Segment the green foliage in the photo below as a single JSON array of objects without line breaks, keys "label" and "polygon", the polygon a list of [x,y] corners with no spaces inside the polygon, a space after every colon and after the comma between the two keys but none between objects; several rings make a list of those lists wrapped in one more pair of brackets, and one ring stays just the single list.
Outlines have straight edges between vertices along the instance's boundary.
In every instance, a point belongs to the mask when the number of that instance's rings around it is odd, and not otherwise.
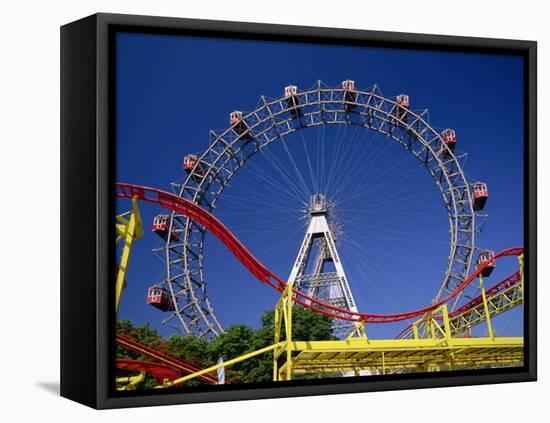
[{"label": "green foliage", "polygon": [[[180,358],[184,360],[193,362],[207,360],[207,353],[208,343],[205,339],[198,338],[194,335],[190,335],[186,337],[176,335],[172,335],[166,340],[166,344],[169,349],[171,355]],[[210,365],[211,363],[206,363]]]},{"label": "green foliage", "polygon": [[[132,322],[128,320],[123,320],[118,322],[117,323],[117,333],[129,336],[139,342],[154,348],[159,345],[162,339],[156,330],[149,327],[149,324],[139,327],[134,327]],[[140,360],[147,360],[147,358],[136,352],[117,345],[117,352],[116,354],[117,358]]]},{"label": "green foliage", "polygon": [[[229,327],[226,331],[210,342],[192,335],[184,337],[173,335],[164,341],[156,331],[148,326],[134,327],[131,322],[126,320],[118,323],[117,330],[120,334],[125,334],[153,348],[158,349],[183,360],[195,363],[199,367],[204,368],[214,364],[221,356],[226,361],[268,346],[274,343],[274,311],[268,310],[261,317],[261,325],[256,331],[246,325],[239,324]],[[304,341],[325,340],[335,339],[332,335],[332,319],[310,310],[300,307],[294,307],[292,320],[293,338]],[[234,382],[264,382],[272,380],[273,362],[273,354],[269,352],[232,365],[226,369],[226,378]],[[118,346],[117,353],[118,358],[148,359]],[[147,378],[147,387],[153,383]],[[199,383],[196,381],[190,381],[189,385]],[[282,338],[285,339],[283,329]]]},{"label": "green foliage", "polygon": [[225,359],[237,357],[237,356],[241,355],[249,349],[251,340],[255,332],[248,326],[244,325],[234,325],[229,327],[225,333],[221,334],[210,343],[207,350],[208,356],[215,361],[219,357],[224,357]]}]

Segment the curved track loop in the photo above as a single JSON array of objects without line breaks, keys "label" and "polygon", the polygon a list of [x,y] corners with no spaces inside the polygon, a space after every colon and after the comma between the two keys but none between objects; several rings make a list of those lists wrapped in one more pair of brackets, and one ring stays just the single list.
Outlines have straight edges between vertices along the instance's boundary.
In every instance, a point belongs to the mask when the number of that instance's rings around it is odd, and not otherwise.
[{"label": "curved track loop", "polygon": [[[280,292],[284,290],[287,283],[273,273],[258,260],[223,223],[210,213],[189,200],[159,189],[123,183],[117,183],[116,197],[131,199],[135,197],[141,201],[146,201],[159,204],[163,208],[183,214],[203,226],[221,241],[242,264],[258,279]],[[479,275],[485,266],[481,266],[471,274],[452,292],[438,301],[424,308],[401,313],[389,314],[375,314],[349,311],[331,305],[293,289],[293,300],[299,304],[322,314],[335,318],[357,322],[361,321],[365,323],[385,323],[402,321],[419,316],[435,309],[455,297]],[[495,259],[507,256],[518,256],[523,253],[523,247],[514,247],[495,254]]]}]

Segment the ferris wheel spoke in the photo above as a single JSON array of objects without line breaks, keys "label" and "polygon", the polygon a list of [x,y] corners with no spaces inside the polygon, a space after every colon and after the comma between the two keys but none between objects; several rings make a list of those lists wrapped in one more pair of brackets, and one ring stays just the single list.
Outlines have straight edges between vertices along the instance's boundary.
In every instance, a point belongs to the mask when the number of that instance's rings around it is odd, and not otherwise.
[{"label": "ferris wheel spoke", "polygon": [[[380,249],[372,249],[376,252],[374,254],[379,257],[383,256],[388,258],[395,262],[395,261],[399,261],[415,267],[422,267],[428,270],[437,272],[441,270],[435,267],[426,264],[421,260],[415,260],[408,258],[403,257],[405,256],[410,257],[410,249],[404,248],[395,247],[394,245],[388,245],[388,248],[392,250],[392,254],[386,253],[381,252]],[[384,245],[384,242],[379,242],[378,245]],[[396,255],[395,253],[401,253]],[[390,267],[388,265],[388,270]]]},{"label": "ferris wheel spoke", "polygon": [[[387,192],[390,191],[390,185],[397,180],[403,179],[403,175],[399,170],[404,164],[410,160],[410,158],[406,156],[398,160],[393,161],[391,165],[386,167],[380,172],[374,172],[374,178],[366,185],[366,189],[371,190],[378,191],[383,190]],[[388,178],[388,175],[393,175],[393,178]],[[378,157],[377,155],[374,161],[375,164]],[[419,176],[425,177],[425,175],[416,175]],[[410,178],[406,179],[410,181]]]},{"label": "ferris wheel spoke", "polygon": [[[347,140],[346,137],[348,125],[344,125],[344,133],[340,139],[336,139],[337,147],[341,147],[336,150],[332,161],[331,170],[332,170],[329,181],[327,182],[327,186],[326,191],[329,192],[332,186],[338,186],[338,182],[343,173],[345,168],[344,168],[343,164],[346,158],[346,154],[348,149],[351,144],[351,140]],[[348,155],[348,160],[350,157]]]},{"label": "ferris wheel spoke", "polygon": [[[388,188],[384,190],[384,195],[379,198],[376,203],[371,203],[372,206],[376,205],[380,205],[387,201],[391,199],[395,199],[399,198],[402,200],[404,200],[406,196],[399,195],[401,192],[405,192],[409,193],[411,188],[418,184],[419,180],[414,178],[410,178],[410,179],[404,182],[401,181],[397,182],[397,189],[391,189],[391,182],[388,187]],[[414,197],[418,197],[420,195],[412,193],[414,194],[409,194],[410,198]],[[427,195],[432,195],[434,194],[428,193],[424,193]],[[379,190],[372,192],[375,193],[381,191]],[[354,199],[354,196],[349,197]]]},{"label": "ferris wheel spoke", "polygon": [[[333,179],[337,176],[339,169],[340,155],[341,157],[342,153],[346,146],[346,143],[342,141],[343,137],[345,140],[345,133],[347,133],[347,129],[348,125],[344,125],[344,131],[338,130],[336,137],[336,139],[332,142],[336,143],[336,149],[332,158],[329,174],[328,178],[326,183],[325,192],[329,192],[333,182]],[[341,138],[340,132],[344,132],[344,136]]]},{"label": "ferris wheel spoke", "polygon": [[[292,187],[298,197],[301,198],[307,197],[308,193],[307,186],[304,191],[305,182],[301,185],[298,180],[289,173],[285,171],[286,167],[281,164],[279,159],[267,149],[260,150],[267,156],[272,165],[284,178],[291,188]],[[285,140],[281,139],[281,143]],[[286,153],[290,156],[288,152]]]},{"label": "ferris wheel spoke", "polygon": [[[376,135],[375,131],[372,133],[369,141],[366,141],[367,148],[364,148],[362,152],[360,150],[362,146],[361,145],[365,136],[369,131],[363,130],[363,135],[359,141],[355,143],[355,147],[351,153],[347,154],[348,158],[346,165],[343,168],[340,173],[340,177],[338,181],[335,185],[337,188],[331,192],[329,191],[326,193],[333,198],[338,198],[338,195],[342,192],[355,180],[359,179],[358,176],[361,176],[361,172],[364,171],[363,165],[364,159],[367,155],[370,145],[372,145],[372,140]],[[360,127],[356,127],[357,130]]]},{"label": "ferris wheel spoke", "polygon": [[[272,107],[266,119],[271,119],[275,125],[252,124],[266,115],[258,109],[246,116],[255,115],[256,120],[246,117],[253,139],[250,143],[242,137],[235,137],[236,126],[218,132],[202,157],[211,158],[207,174],[224,175],[218,179],[204,179],[199,183],[190,174],[183,184],[197,185],[214,198],[208,205],[234,232],[243,242],[283,274],[289,270],[295,256],[288,251],[290,243],[300,244],[300,235],[308,223],[307,214],[311,194],[324,194],[336,211],[332,227],[336,231],[338,247],[344,250],[343,261],[356,270],[349,276],[359,299],[363,284],[389,306],[395,299],[395,295],[388,295],[388,284],[394,292],[415,290],[407,282],[412,270],[429,271],[428,275],[445,274],[441,287],[449,280],[447,274],[458,254],[451,247],[446,269],[438,269],[430,264],[437,262],[430,255],[439,244],[449,244],[449,219],[434,218],[436,190],[425,188],[426,174],[437,174],[441,182],[435,181],[438,190],[443,192],[447,218],[457,203],[454,193],[451,199],[444,191],[460,183],[467,187],[466,177],[461,168],[462,162],[452,156],[451,163],[460,173],[456,183],[449,179],[450,165],[444,164],[436,151],[425,147],[426,139],[438,139],[442,131],[429,126],[414,110],[409,110],[409,119],[430,137],[414,136],[415,145],[423,145],[431,161],[411,160],[420,150],[408,146],[405,132],[389,111],[396,99],[382,97],[371,103],[372,93],[359,91],[362,114],[336,112],[330,102],[341,95],[341,88],[332,92],[330,87],[322,86],[328,91],[319,97],[320,122],[299,115],[292,118],[286,110],[282,116],[277,110],[285,108],[285,98],[264,100],[262,107]],[[173,231],[181,238],[178,243],[166,241],[167,248],[173,247],[174,264],[167,264],[168,273],[177,274],[192,271],[200,279],[214,264],[204,267],[202,256],[212,259],[203,249],[205,233],[193,231],[194,225],[182,224]],[[189,292],[198,310],[182,320],[191,324],[192,316],[200,314],[205,322],[216,320],[210,306],[200,312],[201,301],[209,305],[205,290],[204,294]],[[311,95],[291,86],[301,101]],[[217,265],[226,271],[224,254]],[[473,245],[473,234],[468,233],[466,242]],[[459,257],[467,262],[463,274],[468,270],[469,256]],[[414,296],[425,296],[426,292],[413,292]],[[181,296],[182,305],[187,300]]]},{"label": "ferris wheel spoke", "polygon": [[312,186],[313,192],[317,193],[318,189],[317,184],[317,179],[315,178],[310,158],[307,145],[306,144],[305,136],[303,131],[299,131],[301,136],[302,142],[303,147],[309,170]]},{"label": "ferris wheel spoke", "polygon": [[[271,168],[278,172],[279,176],[283,179],[286,184],[288,190],[292,191],[297,198],[302,198],[303,194],[301,187],[297,184],[295,180],[290,173],[287,172],[275,155],[270,152],[267,148],[263,148],[260,152],[264,161],[264,165],[269,163],[269,168]],[[262,169],[261,166],[255,164],[249,161],[254,169],[259,171],[263,173],[267,173],[266,169]],[[276,180],[272,175],[271,177]]]},{"label": "ferris wheel spoke", "polygon": [[304,195],[305,194],[307,198],[309,196],[311,192],[308,187],[307,184],[304,179],[287,145],[286,140],[282,138],[281,142],[287,154],[287,156],[290,162],[291,163],[299,182],[301,183],[304,191]]},{"label": "ferris wheel spoke", "polygon": [[[374,225],[372,229],[358,230],[356,238],[367,241],[376,241],[386,243],[390,242],[398,244],[400,243],[409,242],[425,243],[430,245],[437,244],[445,245],[448,243],[441,240],[439,242],[435,240],[430,236],[423,236],[402,231],[384,231],[376,232]],[[394,249],[398,249],[401,247],[390,245]],[[363,238],[360,236],[364,234]],[[394,235],[401,235],[400,237]]]},{"label": "ferris wheel spoke", "polygon": [[[266,176],[264,170],[259,170],[258,173],[262,181],[267,183],[268,185],[262,184],[262,189],[256,191],[256,194],[260,194],[268,191],[275,196],[281,198],[290,197],[288,198],[293,198],[293,201],[302,201],[301,199],[302,193],[292,184],[281,185],[279,182],[275,182],[274,178]],[[247,185],[251,185],[251,182],[255,180],[255,174],[252,178],[248,178]],[[253,169],[261,169],[258,165]],[[276,169],[275,167],[272,168]]]},{"label": "ferris wheel spoke", "polygon": [[[380,264],[381,260],[384,260],[384,257],[388,257],[392,259],[396,259],[390,255],[381,254],[379,250],[371,247],[367,247],[367,249],[372,256],[378,258],[364,263],[368,266],[374,267],[381,271],[384,276],[384,280],[386,280],[394,282],[396,289],[400,291],[405,288],[417,295],[419,299],[424,299],[427,293],[423,293],[414,287],[414,285],[409,283],[405,283],[403,279],[393,271],[391,266],[384,267]],[[363,260],[360,255],[356,255],[356,259]]]},{"label": "ferris wheel spoke", "polygon": [[[356,126],[352,139],[348,142],[348,146],[355,146],[351,153],[347,149],[342,155],[339,166],[341,169],[338,173],[338,178],[334,186],[337,187],[335,191],[331,192],[327,189],[327,193],[336,198],[341,189],[354,179],[355,175],[360,174],[363,167],[364,160],[370,151],[369,148],[373,143],[373,139],[377,136],[376,132],[367,130],[362,128],[362,135],[359,140],[352,142],[360,126]],[[364,142],[366,143],[366,148],[363,148],[362,154],[357,154],[362,147]],[[362,141],[370,135],[370,139],[368,141]]]},{"label": "ferris wheel spoke", "polygon": [[[378,292],[379,296],[386,304],[389,310],[396,310],[398,307],[393,298],[381,284],[382,278],[377,274],[380,270],[377,265],[364,265],[354,267],[364,278],[363,282],[367,284],[377,292]],[[358,262],[361,262],[361,256],[353,250],[348,250],[348,255]],[[372,310],[372,307],[367,307],[367,310]]]},{"label": "ferris wheel spoke", "polygon": [[285,204],[296,204],[296,200],[292,196],[286,197],[274,194],[272,195],[271,191],[253,187],[246,183],[244,183],[239,187],[239,191],[242,192],[242,195],[228,195],[227,197],[233,200],[234,204],[238,205],[244,203],[257,204],[257,202],[269,210],[278,211],[282,212],[296,210],[294,206],[288,206]]},{"label": "ferris wheel spoke", "polygon": [[[269,175],[266,171],[256,164],[251,162],[250,165],[254,169],[255,173],[262,175],[262,179],[266,182],[270,184],[270,188],[272,193],[279,196],[283,193],[293,198],[299,202],[303,200],[298,196],[301,194],[299,190],[295,189],[291,186],[286,187],[282,184],[274,177]],[[271,163],[271,167],[277,170],[279,168],[274,167],[272,163],[268,161],[268,163]]]},{"label": "ferris wheel spoke", "polygon": [[324,132],[325,125],[320,125],[315,128],[316,132],[316,140],[317,140],[316,144],[317,148],[316,147],[317,152],[316,161],[316,177],[318,181],[318,191],[323,191],[324,163],[324,142],[325,130]]},{"label": "ferris wheel spoke", "polygon": [[244,198],[240,196],[231,195],[227,195],[227,199],[233,199],[235,204],[254,206],[262,206],[262,209],[266,209],[271,210],[282,212],[288,212],[294,210],[291,208],[282,206],[278,206],[274,205],[272,201],[271,202],[266,199],[262,198],[258,196],[254,196],[253,191],[252,194],[249,198]]}]

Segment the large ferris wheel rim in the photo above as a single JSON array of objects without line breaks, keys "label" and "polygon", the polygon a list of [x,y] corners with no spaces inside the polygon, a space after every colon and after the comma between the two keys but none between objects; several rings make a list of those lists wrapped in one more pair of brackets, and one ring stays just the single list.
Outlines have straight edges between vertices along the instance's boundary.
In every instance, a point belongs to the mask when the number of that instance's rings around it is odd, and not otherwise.
[{"label": "large ferris wheel rim", "polygon": [[[211,211],[228,182],[246,162],[273,142],[299,130],[327,124],[351,124],[373,130],[397,141],[423,163],[439,188],[448,212],[450,231],[450,250],[447,269],[443,281],[433,301],[438,300],[450,287],[451,278],[457,285],[467,277],[475,248],[475,224],[476,214],[473,208],[470,186],[457,156],[442,142],[441,134],[432,127],[424,117],[426,110],[419,113],[406,108],[407,121],[394,112],[399,106],[397,101],[383,96],[375,85],[370,91],[354,90],[354,101],[345,100],[345,89],[323,86],[319,80],[315,88],[295,93],[299,103],[293,107],[288,107],[286,97],[271,99],[261,96],[261,102],[255,110],[243,114],[242,119],[247,125],[247,132],[253,141],[247,140],[231,126],[219,132],[211,131],[211,143],[196,162],[207,164],[199,179],[197,165],[189,174],[183,183],[174,185],[179,186],[178,195],[187,197]],[[166,280],[175,306],[175,312],[186,332],[191,332],[178,304],[178,295],[173,285],[186,292],[190,299],[184,308],[195,307],[197,316],[214,336],[223,330],[216,317],[206,292],[203,270],[204,231],[198,230],[200,239],[196,246],[189,247],[192,232],[197,230],[197,226],[192,220],[180,217],[175,212],[171,215],[169,232],[176,231],[183,232],[183,241],[174,242],[172,236],[168,236],[165,247],[167,276]],[[195,254],[196,272],[200,279],[197,283],[190,279],[190,254]],[[452,271],[458,259],[460,249],[464,250],[460,274]],[[420,152],[427,154],[423,159],[412,147],[416,140],[420,145]],[[256,145],[247,154],[242,154],[247,143]],[[463,244],[459,244],[459,227],[462,220],[462,232]],[[176,267],[172,256],[175,250],[179,253]],[[349,115],[358,115],[359,121],[348,119]],[[184,270],[178,274],[173,274],[173,267]],[[292,109],[306,112],[293,115]],[[442,157],[441,148],[447,149],[447,154]],[[212,184],[219,184],[217,189],[211,190]],[[174,282],[183,275],[184,282]],[[431,168],[429,163],[435,163],[437,167]],[[344,119],[338,119],[339,115],[348,116]],[[405,140],[405,135],[415,140]],[[265,127],[265,122],[270,122],[270,126]],[[448,174],[450,169],[454,171],[453,175]],[[183,230],[174,227],[183,225]],[[348,105],[357,110],[350,111]],[[297,121],[298,125],[290,124]]]}]

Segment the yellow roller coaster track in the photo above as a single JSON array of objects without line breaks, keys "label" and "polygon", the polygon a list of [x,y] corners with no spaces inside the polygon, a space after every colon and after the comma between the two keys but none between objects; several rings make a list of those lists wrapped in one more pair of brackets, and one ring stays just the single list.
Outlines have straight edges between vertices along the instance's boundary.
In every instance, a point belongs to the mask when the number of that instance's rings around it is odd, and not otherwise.
[{"label": "yellow roller coaster track", "polygon": [[[414,333],[413,339],[372,340],[367,337],[364,325],[360,321],[347,339],[331,341],[292,341],[292,286],[288,285],[275,308],[275,337],[272,345],[175,380],[157,388],[165,388],[186,382],[199,376],[267,352],[273,352],[273,381],[291,380],[295,375],[306,374],[330,374],[335,372],[347,374],[385,374],[396,371],[418,372],[485,368],[484,367],[522,366],[524,357],[524,344],[523,337],[495,337],[492,328],[488,331],[492,336],[480,338],[454,337],[457,333],[463,331],[464,326],[458,326],[459,321],[467,319],[464,312],[450,318],[445,304],[413,323]],[[490,326],[490,313],[496,315],[521,303],[523,290],[522,260],[520,259],[520,282],[500,292],[492,297],[486,298],[481,279],[480,283],[483,301],[475,308],[477,314],[481,308],[483,315],[467,321],[469,326],[484,321]]]},{"label": "yellow roller coaster track", "polygon": [[[322,341],[301,341],[292,339],[293,285],[287,284],[275,308],[274,344],[157,386],[157,388],[166,388],[180,384],[223,367],[227,367],[255,356],[269,352],[273,353],[273,381],[291,380],[294,376],[304,374],[333,374],[337,372],[344,375],[363,374],[385,374],[389,372],[418,372],[465,369],[502,366],[522,366],[524,357],[524,337],[496,337],[492,327],[491,318],[523,303],[524,276],[523,271],[523,254],[519,258],[519,270],[505,281],[497,290],[486,293],[481,275],[479,275],[480,296],[471,307],[449,314],[445,304],[426,314],[411,325],[412,338],[408,339],[376,340],[368,339],[364,322],[357,321],[355,328],[346,340]],[[131,212],[117,216],[117,242],[125,240],[117,278],[117,311],[133,241],[143,235],[140,214],[134,197]],[[489,336],[481,338],[459,337],[469,329],[482,322],[486,322]],[[118,380],[121,389],[134,389],[142,380],[143,375],[132,378]]]}]

